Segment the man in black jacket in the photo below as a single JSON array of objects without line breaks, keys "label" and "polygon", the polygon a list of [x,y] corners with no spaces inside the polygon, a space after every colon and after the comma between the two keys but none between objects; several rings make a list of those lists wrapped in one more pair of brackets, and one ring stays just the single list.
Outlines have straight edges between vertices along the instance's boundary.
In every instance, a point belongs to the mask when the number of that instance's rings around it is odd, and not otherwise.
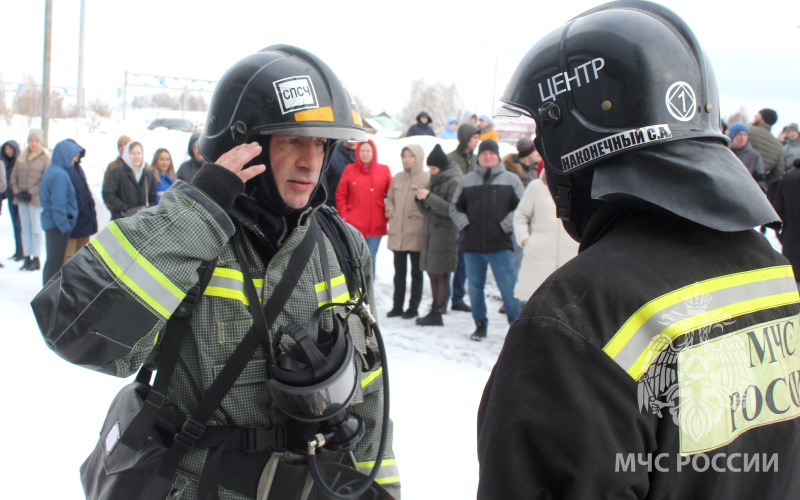
[{"label": "man in black jacket", "polygon": [[553,273],[535,292],[508,333],[503,350],[484,391],[478,415],[479,500],[517,498],[583,499],[588,498],[795,498],[800,484],[800,301],[791,265],[753,227],[765,224],[778,227],[778,216],[751,176],[729,149],[719,129],[719,98],[712,68],[691,29],[673,12],[656,4],[629,0],[596,6],[541,39],[522,60],[502,99],[508,112],[536,120],[536,146],[544,158],[548,184],[565,227],[580,244],[580,254]]},{"label": "man in black jacket", "polygon": [[499,148],[494,140],[489,139],[480,143],[477,168],[462,178],[451,202],[450,215],[456,225],[464,234],[459,248],[463,253],[473,318],[477,328],[470,338],[478,342],[486,338],[488,321],[484,293],[487,268],[490,264],[503,299],[509,323],[513,322],[520,310],[519,300],[514,297],[513,290],[516,283],[516,275],[514,271],[512,234],[513,230],[513,214],[525,190],[518,176],[507,171],[500,161]]}]

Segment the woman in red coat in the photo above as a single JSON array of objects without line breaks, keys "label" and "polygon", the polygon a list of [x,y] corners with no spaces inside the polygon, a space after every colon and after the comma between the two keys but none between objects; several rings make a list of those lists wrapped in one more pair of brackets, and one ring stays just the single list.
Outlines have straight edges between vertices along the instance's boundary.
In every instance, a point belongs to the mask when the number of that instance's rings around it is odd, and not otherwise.
[{"label": "woman in red coat", "polygon": [[373,140],[361,143],[356,147],[355,162],[345,167],[338,185],[335,196],[337,209],[344,220],[352,225],[362,233],[366,240],[370,253],[373,265],[373,276],[375,272],[375,262],[378,249],[382,236],[387,235],[387,226],[388,220],[385,214],[385,198],[388,192],[391,181],[391,173],[388,166],[377,163],[377,153]]}]

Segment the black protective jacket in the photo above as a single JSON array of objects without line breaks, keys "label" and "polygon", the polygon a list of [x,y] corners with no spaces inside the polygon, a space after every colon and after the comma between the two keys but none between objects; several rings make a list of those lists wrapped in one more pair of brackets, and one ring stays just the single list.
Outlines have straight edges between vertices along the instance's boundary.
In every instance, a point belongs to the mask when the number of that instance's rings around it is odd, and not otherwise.
[{"label": "black protective jacket", "polygon": [[560,499],[708,499],[796,499],[800,486],[800,344],[798,293],[789,263],[757,231],[718,232],[686,220],[604,205],[588,221],[579,255],[556,271],[533,295],[509,331],[500,356],[485,389],[478,414],[479,499],[555,498]]}]

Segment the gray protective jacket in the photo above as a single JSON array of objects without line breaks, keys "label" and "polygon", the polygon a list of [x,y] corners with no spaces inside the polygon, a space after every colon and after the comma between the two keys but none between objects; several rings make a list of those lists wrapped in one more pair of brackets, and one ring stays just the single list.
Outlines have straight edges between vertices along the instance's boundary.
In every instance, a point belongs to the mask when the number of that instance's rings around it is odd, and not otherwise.
[{"label": "gray protective jacket", "polygon": [[[40,328],[56,352],[62,339],[75,343],[69,357],[59,353],[73,363],[120,377],[128,377],[153,355],[168,320],[191,287],[198,281],[197,269],[202,261],[217,259],[212,280],[197,305],[191,319],[191,330],[184,340],[167,399],[169,407],[190,416],[252,324],[241,268],[232,243],[238,242],[260,297],[270,297],[308,228],[314,208],[309,208],[301,217],[299,225],[278,239],[276,252],[265,266],[254,245],[266,236],[250,221],[230,214],[196,186],[179,181],[163,195],[161,203],[134,216],[113,221],[72,258],[32,302]],[[286,423],[289,417],[280,410],[266,389],[267,374],[264,349],[261,345],[210,420],[208,425],[269,427]],[[363,418],[367,431],[354,452],[359,466],[368,474],[377,455],[382,417],[383,393],[381,369],[365,373],[367,344],[375,341],[354,313],[347,320],[357,353],[357,363],[363,379],[351,403],[352,412]],[[327,286],[317,247],[289,300],[269,330],[271,341],[281,327],[290,323],[307,324],[312,313],[328,299],[328,286],[336,303],[350,298],[332,243],[326,237],[325,241],[332,282]],[[195,447],[183,458],[172,487],[184,499],[198,499],[198,481],[208,450]],[[391,446],[391,431],[378,482],[399,498],[399,479]],[[369,287],[368,296],[373,297],[370,257],[364,239],[358,236]],[[220,500],[240,500],[249,498],[220,486]],[[331,315],[326,313],[321,320],[323,328],[332,328]],[[378,316],[373,301],[371,314]]]}]

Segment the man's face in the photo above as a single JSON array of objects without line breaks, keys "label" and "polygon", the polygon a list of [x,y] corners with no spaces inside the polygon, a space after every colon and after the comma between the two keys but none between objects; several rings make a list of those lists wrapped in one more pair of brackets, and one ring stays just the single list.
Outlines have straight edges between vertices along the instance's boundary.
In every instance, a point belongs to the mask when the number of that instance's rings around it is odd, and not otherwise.
[{"label": "man's face", "polygon": [[788,138],[793,141],[798,139],[799,136],[800,138],[800,134],[797,130],[791,129],[789,130],[788,131]]},{"label": "man's face", "polygon": [[470,139],[467,145],[466,150],[468,152],[473,152],[476,147],[480,139],[480,135],[478,134],[474,134]]},{"label": "man's face", "polygon": [[120,155],[122,154],[124,150],[128,143],[129,142],[122,142],[118,144],[118,148]]},{"label": "man's face", "polygon": [[192,146],[192,152],[194,157],[199,160],[203,159],[203,157],[198,148],[196,144]]},{"label": "man's face", "polygon": [[427,124],[429,121],[427,117],[426,116],[422,116],[421,118],[420,116],[420,122],[423,124]]},{"label": "man's face", "polygon": [[500,157],[492,151],[486,150],[479,154],[478,161],[481,167],[488,168],[492,168],[496,167],[499,163]]},{"label": "man's face", "polygon": [[747,144],[749,138],[749,134],[745,131],[741,131],[736,134],[732,139],[731,144],[731,149],[739,149],[743,147]]},{"label": "man's face", "polygon": [[324,152],[326,139],[315,137],[307,137],[291,135],[273,135],[270,142],[269,152],[273,176],[279,192],[284,202],[291,208],[298,209],[305,207],[318,183],[324,158]]},{"label": "man's face", "polygon": [[759,112],[755,113],[753,123],[754,124],[765,123],[762,116],[761,116]]}]

